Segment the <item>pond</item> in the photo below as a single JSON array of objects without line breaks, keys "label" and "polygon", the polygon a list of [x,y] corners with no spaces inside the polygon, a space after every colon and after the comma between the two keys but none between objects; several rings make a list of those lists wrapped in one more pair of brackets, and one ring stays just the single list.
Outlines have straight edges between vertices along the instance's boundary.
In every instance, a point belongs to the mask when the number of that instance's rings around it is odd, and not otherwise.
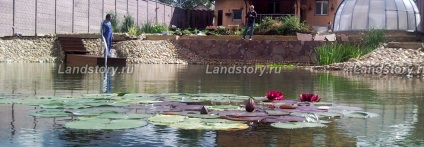
[{"label": "pond", "polygon": [[266,73],[261,76],[257,73],[223,74],[206,74],[210,67],[203,65],[129,65],[130,70],[112,75],[106,86],[103,81],[103,74],[99,73],[74,74],[66,74],[60,64],[1,63],[0,82],[0,94],[7,95],[14,94],[18,97],[53,96],[79,96],[83,94],[95,94],[106,91],[113,93],[125,92],[130,93],[225,93],[258,97],[262,97],[270,90],[279,90],[284,92],[286,99],[299,100],[299,93],[314,93],[320,95],[322,101],[350,106],[361,107],[364,111],[378,114],[380,116],[365,119],[351,118],[332,119],[324,128],[278,129],[262,124],[249,124],[249,129],[225,131],[175,129],[170,127],[150,124],[134,129],[97,131],[91,130],[77,130],[64,128],[64,124],[70,121],[70,117],[60,118],[38,118],[28,114],[39,107],[18,104],[0,104],[0,146],[146,146],[424,146],[424,92],[424,79],[413,78],[362,76],[339,73],[331,73],[313,72],[302,69],[283,68],[279,73]]}]

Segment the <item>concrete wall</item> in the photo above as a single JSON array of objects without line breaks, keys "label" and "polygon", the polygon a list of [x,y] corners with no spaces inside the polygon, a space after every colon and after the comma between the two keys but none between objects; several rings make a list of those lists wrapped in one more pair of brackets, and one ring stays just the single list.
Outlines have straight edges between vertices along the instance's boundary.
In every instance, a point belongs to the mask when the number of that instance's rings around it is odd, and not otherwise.
[{"label": "concrete wall", "polygon": [[0,21],[0,37],[7,36],[11,36],[15,33],[19,33],[25,36],[30,36],[46,34],[75,33],[98,33],[100,30],[100,25],[106,14],[113,11],[117,13],[118,18],[122,20],[126,15],[130,14],[139,26],[147,22],[164,24],[170,26],[172,18],[174,15],[174,7],[158,2],[147,0],[29,0],[0,0],[0,17],[3,21]]}]

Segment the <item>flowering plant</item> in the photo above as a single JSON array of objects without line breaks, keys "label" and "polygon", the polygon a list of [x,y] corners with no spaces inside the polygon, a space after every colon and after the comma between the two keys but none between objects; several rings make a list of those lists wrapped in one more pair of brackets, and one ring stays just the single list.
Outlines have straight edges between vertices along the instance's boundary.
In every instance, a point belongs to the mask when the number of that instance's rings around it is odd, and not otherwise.
[{"label": "flowering plant", "polygon": [[300,100],[302,101],[315,102],[319,102],[320,100],[320,99],[319,95],[311,94],[300,94]]},{"label": "flowering plant", "polygon": [[266,98],[269,100],[283,100],[284,98],[284,94],[283,92],[271,90],[272,91],[270,91],[266,94]]}]

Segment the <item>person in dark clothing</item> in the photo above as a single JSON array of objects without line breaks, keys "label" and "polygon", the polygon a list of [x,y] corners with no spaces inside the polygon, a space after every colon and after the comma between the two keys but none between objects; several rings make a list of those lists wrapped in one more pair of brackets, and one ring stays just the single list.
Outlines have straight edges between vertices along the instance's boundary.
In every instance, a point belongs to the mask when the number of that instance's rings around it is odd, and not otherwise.
[{"label": "person in dark clothing", "polygon": [[246,23],[244,32],[242,40],[243,39],[244,41],[247,32],[250,27],[250,39],[248,40],[252,40],[252,38],[254,30],[254,28],[255,20],[257,16],[256,10],[255,12],[254,7],[253,5],[250,6],[250,10],[246,15],[247,21]]}]

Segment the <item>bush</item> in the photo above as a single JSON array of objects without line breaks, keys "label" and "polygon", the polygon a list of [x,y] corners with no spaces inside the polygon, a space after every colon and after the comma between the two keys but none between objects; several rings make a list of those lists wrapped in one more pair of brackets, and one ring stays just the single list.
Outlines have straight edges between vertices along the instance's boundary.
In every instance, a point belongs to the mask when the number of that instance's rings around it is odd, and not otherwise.
[{"label": "bush", "polygon": [[305,24],[300,22],[299,18],[295,16],[284,16],[286,17],[282,17],[274,19],[273,19],[269,17],[264,18],[260,24],[256,26],[255,27],[255,34],[264,35],[295,35],[297,31],[298,32],[309,33],[310,31],[309,27]]},{"label": "bush", "polygon": [[111,11],[112,12],[107,13],[111,15],[111,22],[110,20],[112,27],[112,31],[115,32],[120,32],[119,19],[118,21],[117,14],[115,12]]},{"label": "bush", "polygon": [[128,34],[135,36],[141,35],[142,33],[141,29],[139,27],[135,26],[134,26],[130,28],[128,32]]},{"label": "bush", "polygon": [[385,34],[383,30],[372,30],[365,33],[363,39],[362,37],[363,45],[365,46],[373,49],[378,47],[384,42],[387,40],[385,36]]},{"label": "bush", "polygon": [[130,15],[126,16],[124,16],[124,20],[120,28],[120,31],[123,32],[129,32],[131,28],[135,27],[136,25],[134,21],[134,18]]},{"label": "bush", "polygon": [[182,35],[190,35],[191,33],[192,32],[187,29],[186,29],[182,31]]},{"label": "bush", "polygon": [[158,24],[153,24],[149,22],[146,23],[141,26],[141,31],[144,33],[163,33],[161,32],[166,31],[168,30],[167,26]]}]

